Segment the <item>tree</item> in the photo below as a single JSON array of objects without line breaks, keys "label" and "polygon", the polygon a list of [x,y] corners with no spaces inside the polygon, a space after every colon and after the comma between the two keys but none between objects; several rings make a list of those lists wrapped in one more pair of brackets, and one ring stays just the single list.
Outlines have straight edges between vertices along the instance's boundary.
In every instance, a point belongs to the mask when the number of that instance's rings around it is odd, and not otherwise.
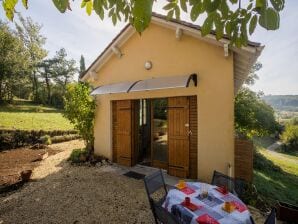
[{"label": "tree", "polygon": [[78,70],[76,66],[76,61],[72,59],[68,60],[66,50],[63,48],[62,48],[58,51],[57,51],[55,57],[54,55],[54,59],[55,63],[53,67],[54,79],[55,83],[61,86],[63,91],[63,95],[66,90],[66,85],[73,81],[73,78],[76,72],[77,74]]},{"label": "tree", "polygon": [[5,100],[12,101],[13,97],[13,90],[15,89],[15,85],[19,82],[20,79],[24,77],[28,68],[29,61],[28,60],[28,53],[24,47],[24,43],[22,41],[17,35],[7,24],[0,21],[0,81],[0,101]]},{"label": "tree", "polygon": [[83,55],[81,55],[80,62],[80,69],[79,76],[81,77],[83,73],[84,73],[86,69],[85,64],[85,59]]},{"label": "tree", "polygon": [[258,80],[259,78],[257,74],[257,70],[258,71],[262,68],[262,64],[260,62],[256,62],[252,67],[244,83],[249,86],[254,85],[257,79]]},{"label": "tree", "polygon": [[235,127],[237,132],[247,137],[262,136],[274,133],[278,130],[278,124],[275,118],[273,108],[267,104],[261,99],[261,95],[254,92],[247,88],[242,88],[238,93],[235,99]]},{"label": "tree", "polygon": [[25,19],[19,14],[19,20],[15,24],[19,37],[21,38],[27,51],[29,55],[28,60],[29,58],[29,66],[28,75],[30,76],[32,85],[33,99],[36,102],[38,102],[40,97],[38,92],[39,84],[37,74],[38,67],[42,61],[47,55],[47,51],[43,48],[46,40],[40,33],[42,27],[39,23],[34,23],[30,17]]},{"label": "tree", "polygon": [[53,67],[56,62],[56,60],[52,59],[45,59],[47,60],[43,60],[39,65],[39,72],[40,76],[44,81],[46,86],[47,94],[47,98],[46,102],[47,104],[51,104],[51,91],[52,81],[54,74]]},{"label": "tree", "polygon": [[[255,30],[257,23],[262,27],[268,30],[275,30],[279,28],[280,18],[279,12],[283,10],[285,4],[285,0],[250,0],[243,4],[241,0],[176,0],[174,1],[168,1],[163,8],[167,13],[167,18],[173,18],[180,19],[181,12],[188,13],[193,22],[197,21],[200,16],[205,17],[202,27],[202,35],[204,36],[210,33],[213,27],[216,31],[216,37],[219,41],[225,33],[231,39],[231,43],[239,47],[247,45],[248,41],[248,34],[252,34]],[[81,8],[85,8],[88,15],[94,11],[102,21],[107,14],[112,21],[114,25],[120,20],[128,21],[140,33],[144,31],[150,23],[152,14],[153,0],[82,0]],[[13,20],[16,5],[20,0],[3,0],[2,5],[9,19]],[[70,0],[52,0],[57,9],[63,14],[72,7]],[[24,7],[28,9],[28,0],[22,0]]]},{"label": "tree", "polygon": [[95,107],[95,103],[94,99],[90,95],[90,90],[91,90],[89,85],[85,83],[77,83],[75,84],[69,84],[67,87],[67,91],[64,98],[64,116],[72,123],[84,140],[86,145],[86,148],[88,152],[88,157],[92,155],[94,148],[94,129]]}]

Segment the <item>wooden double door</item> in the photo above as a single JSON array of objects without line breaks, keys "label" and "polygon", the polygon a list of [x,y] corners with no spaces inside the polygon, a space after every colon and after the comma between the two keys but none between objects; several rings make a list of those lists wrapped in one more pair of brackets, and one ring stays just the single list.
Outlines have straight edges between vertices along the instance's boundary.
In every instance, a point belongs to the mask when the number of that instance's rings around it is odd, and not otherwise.
[{"label": "wooden double door", "polygon": [[[151,110],[150,120],[151,126],[151,166],[167,169],[169,174],[178,177],[191,177],[196,178],[196,163],[197,159],[191,157],[196,157],[198,154],[191,151],[197,152],[197,148],[192,147],[192,138],[196,129],[196,125],[192,119],[192,112],[196,106],[192,106],[193,98],[184,96],[182,97],[173,97],[165,98],[167,103],[165,110],[167,114],[163,116],[166,121],[156,118],[155,111],[156,104],[154,100],[150,100]],[[138,127],[137,123],[140,118],[139,110],[140,112],[139,104],[134,100],[113,101],[113,160],[121,165],[132,166],[138,163],[139,148],[137,143],[139,138],[138,135]],[[156,153],[156,150],[162,150],[163,152]],[[157,148],[156,144],[160,144]]]}]

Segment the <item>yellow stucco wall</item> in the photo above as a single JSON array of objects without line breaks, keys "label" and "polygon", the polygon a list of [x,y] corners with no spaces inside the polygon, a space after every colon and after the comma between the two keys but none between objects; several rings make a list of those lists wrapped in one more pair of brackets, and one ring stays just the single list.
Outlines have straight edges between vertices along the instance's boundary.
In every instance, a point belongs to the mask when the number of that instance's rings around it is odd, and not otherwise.
[{"label": "yellow stucco wall", "polygon": [[[123,55],[120,59],[113,55],[109,61],[102,67],[98,73],[98,80],[94,84],[95,86],[125,81],[134,81],[154,77],[182,75],[197,73],[199,82],[197,87],[152,91],[148,91],[124,94],[114,94],[97,96],[97,105],[95,128],[95,153],[104,155],[112,159],[112,153],[111,100],[130,99],[162,97],[172,96],[197,95],[198,99],[198,179],[210,181],[214,169],[227,173],[227,167],[228,163],[232,164],[232,169],[234,162],[234,104],[233,69],[233,60],[232,55],[226,58],[222,48],[208,43],[190,36],[183,35],[181,40],[176,39],[174,30],[168,29],[152,23],[149,28],[142,35],[134,34],[121,48]],[[154,67],[149,71],[144,69],[144,63],[148,60],[152,61]]]}]

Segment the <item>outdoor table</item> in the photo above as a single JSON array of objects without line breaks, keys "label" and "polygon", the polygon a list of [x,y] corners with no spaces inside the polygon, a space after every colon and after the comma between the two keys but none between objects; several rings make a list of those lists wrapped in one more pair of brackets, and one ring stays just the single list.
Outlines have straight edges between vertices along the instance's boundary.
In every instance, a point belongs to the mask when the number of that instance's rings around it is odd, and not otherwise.
[{"label": "outdoor table", "polygon": [[[204,183],[196,182],[187,182],[185,188],[181,189],[173,189],[169,191],[165,200],[163,204],[163,207],[173,214],[184,224],[251,224],[250,218],[250,214],[248,210],[246,205],[236,196],[231,193],[227,192],[221,193],[219,188],[215,186]],[[234,210],[230,212],[226,212],[223,208],[225,202],[231,202],[234,206]],[[185,198],[189,196],[191,204],[194,204],[194,206],[185,206]],[[207,189],[208,193],[208,197],[203,198],[201,195],[202,191]]]}]

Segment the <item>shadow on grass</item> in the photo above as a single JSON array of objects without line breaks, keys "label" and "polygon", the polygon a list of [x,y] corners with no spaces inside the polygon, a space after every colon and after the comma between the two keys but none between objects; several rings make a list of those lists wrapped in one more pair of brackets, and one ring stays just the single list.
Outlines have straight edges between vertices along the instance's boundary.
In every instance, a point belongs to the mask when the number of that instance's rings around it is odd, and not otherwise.
[{"label": "shadow on grass", "polygon": [[287,202],[293,204],[298,205],[298,176],[288,173],[284,171],[270,160],[257,151],[255,151],[254,160],[254,183],[259,193],[267,199],[270,204],[275,204],[276,200]]}]

